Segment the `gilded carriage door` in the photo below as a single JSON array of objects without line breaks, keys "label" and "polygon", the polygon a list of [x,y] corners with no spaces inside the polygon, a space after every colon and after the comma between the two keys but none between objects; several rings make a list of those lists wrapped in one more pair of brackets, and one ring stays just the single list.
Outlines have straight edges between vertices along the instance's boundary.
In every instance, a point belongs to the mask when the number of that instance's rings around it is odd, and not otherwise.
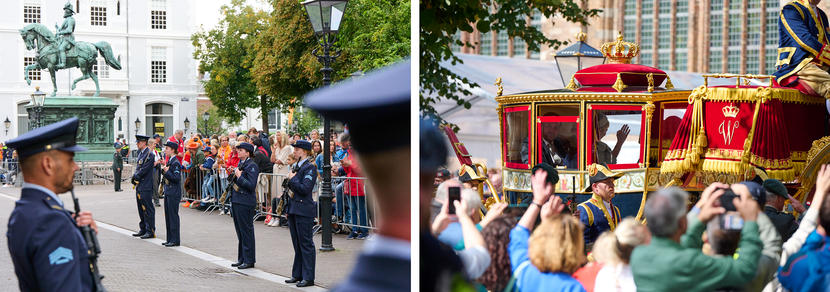
[{"label": "gilded carriage door", "polygon": [[503,130],[503,140],[505,144],[503,147],[503,152],[504,164],[506,168],[521,169],[530,169],[529,155],[528,146],[531,128],[530,119],[529,106],[519,106],[515,107],[504,107]]},{"label": "gilded carriage door", "polygon": [[587,150],[587,165],[595,163],[606,163],[610,169],[625,169],[640,168],[644,162],[645,138],[645,116],[641,105],[603,105],[593,104],[588,107],[587,133],[588,137]]},{"label": "gilded carriage door", "polygon": [[537,124],[536,127],[537,131],[536,136],[535,150],[537,155],[537,163],[547,163],[558,168],[564,168],[570,170],[577,170],[579,166],[579,125],[577,116],[556,116],[548,115],[546,116],[538,116],[536,120]]}]

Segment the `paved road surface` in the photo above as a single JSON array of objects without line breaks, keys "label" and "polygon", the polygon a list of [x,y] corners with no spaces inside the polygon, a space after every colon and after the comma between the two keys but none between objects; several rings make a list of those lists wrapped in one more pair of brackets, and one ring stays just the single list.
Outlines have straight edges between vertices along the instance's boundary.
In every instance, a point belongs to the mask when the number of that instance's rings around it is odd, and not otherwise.
[{"label": "paved road surface", "polygon": [[[111,291],[322,291],[333,287],[348,275],[364,242],[357,240],[346,240],[346,235],[334,235],[333,242],[336,251],[323,253],[318,251],[317,259],[315,287],[299,288],[283,283],[290,276],[293,259],[293,250],[289,233],[287,228],[265,226],[262,221],[255,221],[256,259],[256,269],[240,270],[230,267],[230,263],[235,262],[237,254],[237,241],[231,217],[215,213],[211,215],[192,209],[180,208],[182,247],[167,248],[160,245],[166,235],[163,208],[156,208],[156,225],[158,238],[145,241],[129,235],[138,230],[138,218],[134,191],[127,189],[123,192],[113,193],[111,184],[110,185],[76,186],[75,191],[83,210],[90,210],[99,225],[99,240],[103,250],[98,263],[105,278],[102,283]],[[0,290],[9,291],[17,290],[18,285],[9,253],[6,236],[0,236],[0,286]],[[20,188],[0,188],[0,221],[2,225],[2,234],[6,233],[9,216],[20,193]],[[72,209],[71,197],[68,193],[59,196]],[[321,235],[314,235],[314,243],[318,249],[321,243]]]}]

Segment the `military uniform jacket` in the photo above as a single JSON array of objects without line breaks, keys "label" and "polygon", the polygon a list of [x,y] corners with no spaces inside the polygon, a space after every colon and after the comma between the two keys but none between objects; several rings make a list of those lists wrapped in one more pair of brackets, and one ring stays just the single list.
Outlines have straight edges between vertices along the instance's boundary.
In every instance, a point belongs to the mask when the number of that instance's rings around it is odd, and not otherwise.
[{"label": "military uniform jacket", "polygon": [[163,174],[164,180],[164,196],[181,196],[181,164],[178,159],[179,158],[174,156],[168,160],[167,165],[169,167],[167,171]]},{"label": "military uniform jacket", "polygon": [[22,188],[21,197],[9,219],[7,235],[9,249],[21,291],[91,291],[93,284],[86,244],[74,220],[68,211],[45,192],[32,188]]},{"label": "military uniform jacket", "polygon": [[123,156],[119,153],[121,152],[115,152],[114,154],[113,163],[111,169],[114,170],[119,169],[123,170]]},{"label": "military uniform jacket", "polygon": [[256,198],[255,189],[259,173],[258,166],[254,163],[252,159],[249,158],[244,161],[239,163],[238,169],[242,170],[241,176],[236,178],[235,183],[236,187],[233,188],[231,200],[232,204],[237,204],[251,206],[256,206]]},{"label": "military uniform jacket", "polygon": [[773,224],[775,228],[782,238],[782,242],[785,242],[795,233],[799,226],[795,219],[793,215],[786,213],[777,211],[774,207],[766,206],[764,212]]},{"label": "military uniform jacket", "polygon": [[289,197],[290,204],[288,205],[287,212],[289,214],[307,217],[316,217],[317,214],[312,196],[312,191],[316,182],[317,174],[316,167],[307,158],[299,168],[295,176],[290,179],[288,183],[289,187],[294,193],[293,198]]},{"label": "military uniform jacket", "polygon": [[[778,71],[774,73],[776,80],[780,83],[786,78],[795,74],[812,61],[819,62],[823,64],[830,64],[830,47],[828,47],[828,21],[827,16],[821,9],[815,8],[819,11],[814,11],[807,0],[794,0],[783,6],[779,18],[779,37],[778,60],[776,64]],[[787,86],[791,84],[781,84]]]},{"label": "military uniform jacket", "polygon": [[138,184],[136,190],[140,192],[145,191],[152,191],[152,175],[153,171],[154,157],[150,153],[150,148],[145,148],[139,155],[135,174],[133,176],[133,180],[138,181]]},{"label": "military uniform jacket", "polygon": [[614,210],[610,213],[606,208],[602,200],[598,195],[594,194],[592,198],[585,202],[579,204],[577,208],[580,212],[580,221],[584,227],[583,232],[585,244],[587,244],[595,242],[599,235],[606,231],[614,231],[616,226],[620,221],[620,214],[618,208],[612,205]]}]

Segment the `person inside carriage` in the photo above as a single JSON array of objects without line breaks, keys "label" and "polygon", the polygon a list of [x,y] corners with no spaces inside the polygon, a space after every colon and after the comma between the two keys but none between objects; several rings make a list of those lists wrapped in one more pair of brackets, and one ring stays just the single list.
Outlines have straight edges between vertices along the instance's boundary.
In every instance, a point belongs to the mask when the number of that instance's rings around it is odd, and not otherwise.
[{"label": "person inside carriage", "polygon": [[[567,127],[569,129],[577,123],[555,122],[543,122],[541,125],[541,136],[539,140],[539,146],[542,149],[541,154],[542,157],[540,162],[543,162],[553,166],[563,166],[569,169],[574,169],[578,168],[578,150],[573,145],[570,140],[560,134],[560,130]],[[522,141],[521,155],[522,157],[522,163],[528,164],[528,139],[526,136]],[[548,112],[542,116],[559,116],[553,112]]]},{"label": "person inside carriage", "polygon": [[794,87],[800,84],[810,89],[820,96],[830,99],[830,51],[828,44],[828,21],[826,13],[816,6],[821,0],[795,0],[784,5],[781,11],[779,25],[780,34],[778,51],[779,57],[776,65],[778,69],[773,75],[778,83],[783,86]]}]

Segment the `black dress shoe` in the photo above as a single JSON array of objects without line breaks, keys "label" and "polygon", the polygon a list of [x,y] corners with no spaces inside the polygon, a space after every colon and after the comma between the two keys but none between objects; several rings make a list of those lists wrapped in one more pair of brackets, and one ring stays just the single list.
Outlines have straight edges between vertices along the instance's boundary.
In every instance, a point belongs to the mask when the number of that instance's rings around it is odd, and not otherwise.
[{"label": "black dress shoe", "polygon": [[236,263],[231,264],[232,267],[237,267],[243,264],[240,262],[238,262]]},{"label": "black dress shoe", "polygon": [[161,243],[161,245],[167,246],[169,243],[170,242],[165,242]]},{"label": "black dress shoe", "polygon": [[244,269],[253,268],[254,266],[254,264],[252,263],[244,263],[240,265],[236,268],[240,269]]},{"label": "black dress shoe", "polygon": [[303,287],[314,286],[314,282],[312,281],[303,280],[296,284],[297,287]]},{"label": "black dress shoe", "polygon": [[114,191],[116,192],[120,192],[124,190],[119,189],[117,190]]},{"label": "black dress shoe", "polygon": [[147,233],[139,237],[142,239],[146,239],[155,238],[155,236],[153,234]]},{"label": "black dress shoe", "polygon": [[287,283],[296,283],[302,281],[302,279],[300,278],[293,277],[284,281]]},{"label": "black dress shoe", "polygon": [[167,247],[181,246],[180,245],[180,243],[168,243],[164,245]]},{"label": "black dress shoe", "polygon": [[131,235],[134,237],[140,237],[146,234],[146,232],[141,232],[137,233]]}]

